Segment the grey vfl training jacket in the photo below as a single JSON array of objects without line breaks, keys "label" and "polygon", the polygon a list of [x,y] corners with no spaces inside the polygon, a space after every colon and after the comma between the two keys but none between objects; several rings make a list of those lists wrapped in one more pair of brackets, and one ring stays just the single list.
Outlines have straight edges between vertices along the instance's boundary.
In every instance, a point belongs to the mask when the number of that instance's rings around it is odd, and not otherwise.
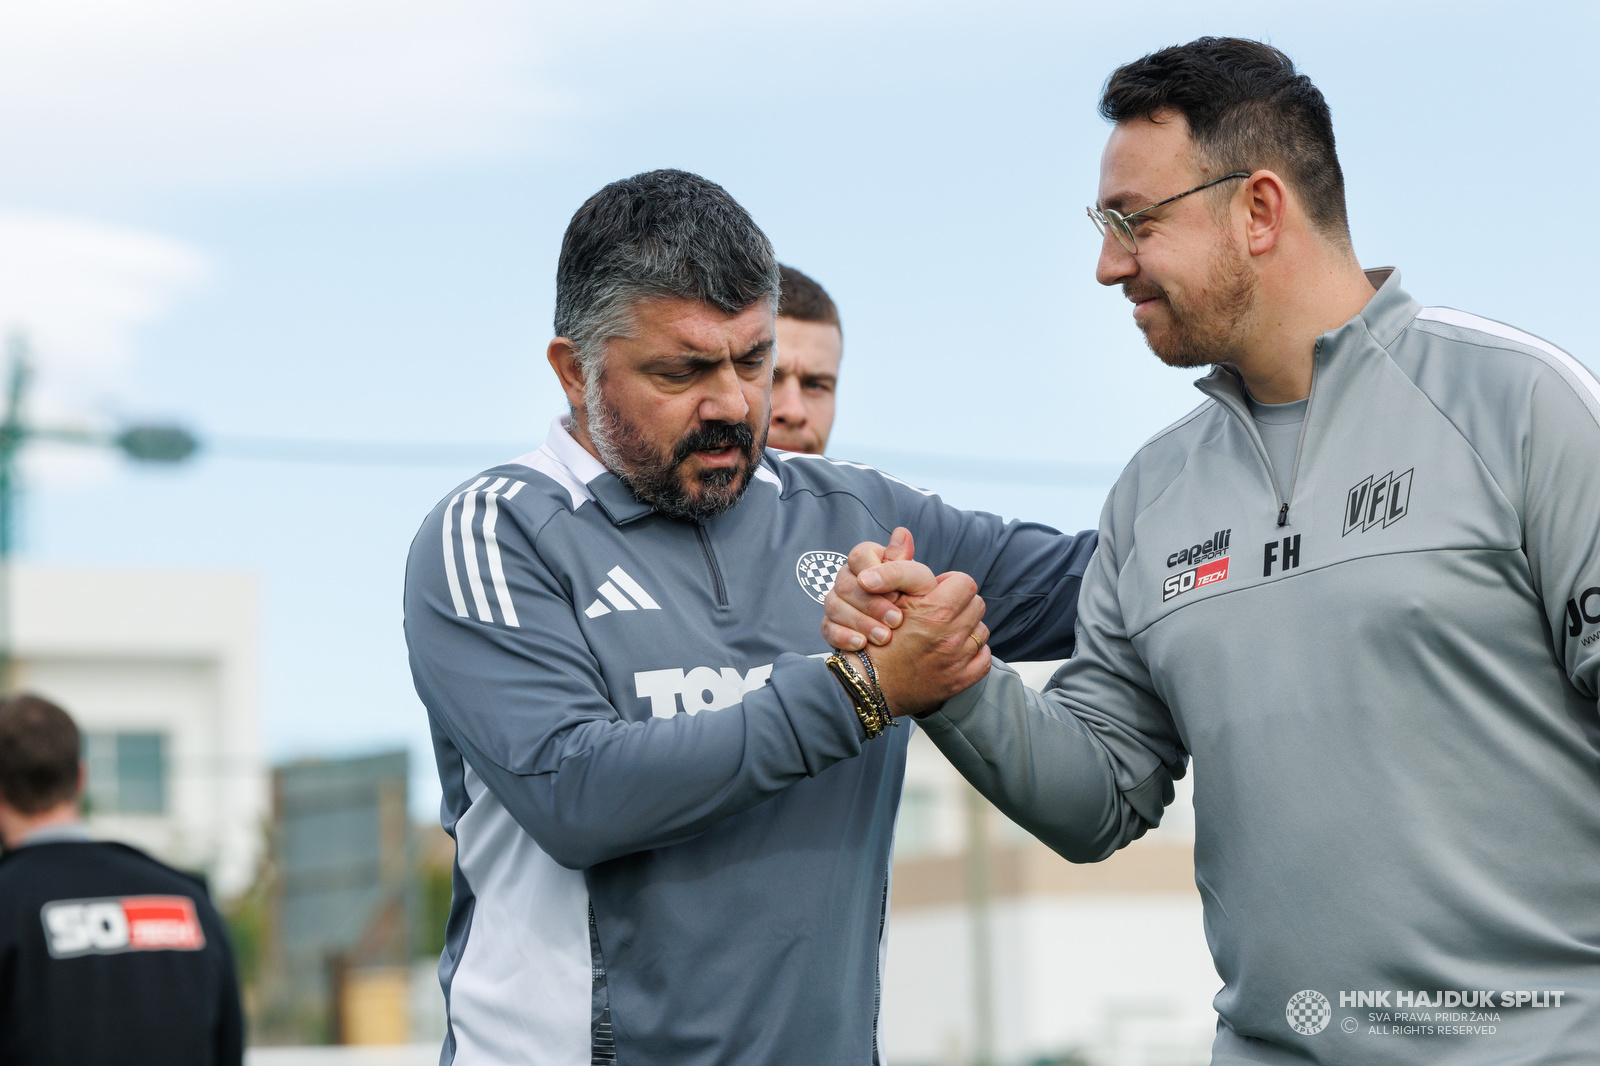
[{"label": "grey vfl training jacket", "polygon": [[820,658],[822,600],[850,548],[905,524],[916,534],[917,557],[936,569],[972,573],[986,598],[995,648],[1022,659],[1069,654],[1079,585],[1096,539],[964,511],[861,465],[770,451],[735,508],[702,524],[667,519],[640,502],[557,424],[542,449],[473,479],[436,506],[415,540],[408,564],[404,618],[416,688],[429,712],[443,789],[442,822],[458,842],[454,900],[440,971],[451,1019],[442,1063],[574,1066],[612,1059],[629,1066],[723,1064],[866,1066],[873,1061],[891,833],[903,775],[908,728],[865,742],[858,717]]},{"label": "grey vfl training jacket", "polygon": [[1222,981],[1215,1063],[1591,1063],[1600,1058],[1600,753],[1596,698],[1600,651],[1600,385],[1576,360],[1536,337],[1456,310],[1419,307],[1389,274],[1360,316],[1320,338],[1296,472],[1275,485],[1234,375],[1217,370],[1198,384],[1212,398],[1144,446],[1122,475],[1103,511],[1100,546],[1083,583],[1077,651],[1040,697],[1002,668],[924,722],[940,749],[1006,813],[1072,860],[1101,860],[1157,822],[1191,754],[1195,770],[1196,864],[1207,935]]}]

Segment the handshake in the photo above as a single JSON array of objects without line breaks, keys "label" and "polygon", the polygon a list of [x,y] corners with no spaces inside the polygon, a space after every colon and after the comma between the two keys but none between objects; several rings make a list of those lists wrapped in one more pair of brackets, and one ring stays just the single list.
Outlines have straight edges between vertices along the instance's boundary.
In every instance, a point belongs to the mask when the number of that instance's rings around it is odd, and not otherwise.
[{"label": "handshake", "polygon": [[914,559],[913,535],[904,527],[895,529],[887,546],[864,542],[852,550],[826,600],[822,634],[829,644],[843,652],[867,650],[891,715],[921,714],[938,709],[945,701],[981,680],[990,670],[989,629],[982,621],[986,607],[971,576],[957,572],[934,575],[930,568]]}]

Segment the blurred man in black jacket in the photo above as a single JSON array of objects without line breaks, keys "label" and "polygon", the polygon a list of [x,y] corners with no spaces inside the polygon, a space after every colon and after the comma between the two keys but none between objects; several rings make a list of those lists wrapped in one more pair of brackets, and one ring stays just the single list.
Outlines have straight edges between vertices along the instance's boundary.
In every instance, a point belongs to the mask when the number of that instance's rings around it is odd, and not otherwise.
[{"label": "blurred man in black jacket", "polygon": [[78,798],[83,782],[78,728],[64,711],[41,698],[24,695],[0,703],[0,838],[6,849],[0,860],[0,1062],[44,1066],[140,1066],[238,1066],[242,1061],[243,1027],[233,962],[225,931],[201,881],[170,868],[126,845],[91,840],[78,821]]}]

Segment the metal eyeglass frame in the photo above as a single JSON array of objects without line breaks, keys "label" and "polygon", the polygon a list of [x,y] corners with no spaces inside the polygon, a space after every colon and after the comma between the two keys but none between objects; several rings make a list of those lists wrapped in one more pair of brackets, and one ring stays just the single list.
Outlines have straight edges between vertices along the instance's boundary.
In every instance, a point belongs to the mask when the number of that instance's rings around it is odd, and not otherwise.
[{"label": "metal eyeglass frame", "polygon": [[1125,216],[1112,209],[1085,208],[1089,216],[1103,238],[1109,230],[1123,248],[1131,254],[1138,254],[1137,242],[1130,223],[1140,216],[1190,195],[1234,178],[1248,178],[1252,172],[1234,172],[1212,180],[1148,206]]}]

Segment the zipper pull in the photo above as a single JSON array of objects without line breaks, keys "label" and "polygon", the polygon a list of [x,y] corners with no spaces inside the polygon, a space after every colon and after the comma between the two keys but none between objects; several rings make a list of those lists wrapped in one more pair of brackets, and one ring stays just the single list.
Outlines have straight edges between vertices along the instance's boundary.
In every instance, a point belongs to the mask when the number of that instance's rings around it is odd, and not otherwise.
[{"label": "zipper pull", "polygon": [[1278,527],[1286,526],[1289,509],[1289,505],[1286,501],[1281,506],[1278,516],[1277,523]]}]

